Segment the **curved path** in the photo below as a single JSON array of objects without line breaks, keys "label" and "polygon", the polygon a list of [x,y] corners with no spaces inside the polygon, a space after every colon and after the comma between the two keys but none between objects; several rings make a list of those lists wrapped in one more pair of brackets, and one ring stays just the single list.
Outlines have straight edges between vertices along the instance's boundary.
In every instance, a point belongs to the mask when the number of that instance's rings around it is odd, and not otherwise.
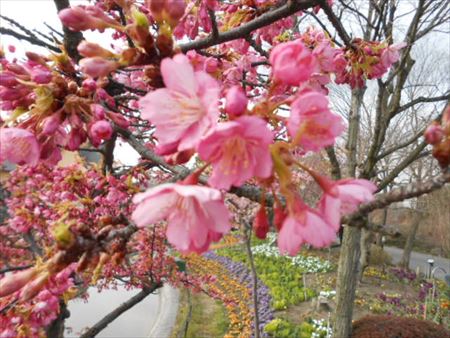
[{"label": "curved path", "polygon": [[[104,290],[99,294],[96,288],[90,288],[88,303],[79,299],[70,301],[68,308],[71,313],[65,324],[66,328],[64,337],[69,338],[74,338],[79,337],[79,332],[85,328],[93,325],[116,307],[130,298],[139,292],[139,290],[129,291],[120,286],[117,290]],[[96,336],[102,338],[148,338],[150,331],[158,316],[159,290],[155,293],[148,296],[143,300],[121,315]],[[68,327],[72,327],[72,331],[67,330]]]},{"label": "curved path", "polygon": [[149,336],[151,338],[168,338],[170,335],[175,324],[176,318],[178,313],[179,301],[179,290],[174,288],[166,283],[160,290],[157,317],[151,330]]},{"label": "curved path", "polygon": [[[413,251],[410,258],[410,268],[413,270],[420,269],[420,272],[427,274],[428,273],[429,265],[426,261],[430,258],[434,259],[434,267],[438,266],[442,268],[450,275],[450,259],[445,258],[428,254],[421,253]],[[387,253],[391,255],[393,259],[393,263],[396,264],[402,259],[403,249],[398,248],[394,247],[389,247],[385,246],[384,249]],[[444,273],[440,271],[435,273],[435,277],[440,279],[444,279]]]}]

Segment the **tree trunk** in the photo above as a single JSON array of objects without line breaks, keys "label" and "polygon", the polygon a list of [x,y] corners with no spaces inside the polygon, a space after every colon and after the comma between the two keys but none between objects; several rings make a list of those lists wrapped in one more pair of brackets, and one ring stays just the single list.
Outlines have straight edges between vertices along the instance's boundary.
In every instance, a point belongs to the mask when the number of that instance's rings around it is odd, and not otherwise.
[{"label": "tree trunk", "polygon": [[344,231],[343,242],[341,248],[341,253],[339,259],[339,263],[337,277],[336,311],[333,329],[333,335],[337,338],[346,338],[350,336],[351,330],[351,325],[353,313],[353,306],[355,295],[358,275],[357,272],[359,263],[361,231],[357,226],[346,226]]},{"label": "tree trunk", "polygon": [[[350,336],[351,332],[351,325],[353,313],[353,306],[355,295],[358,275],[357,274],[359,261],[361,232],[360,228],[354,226],[345,228],[340,252],[337,281],[336,312],[334,320],[334,337],[341,338],[346,338]],[[361,89],[356,89],[352,90],[351,112],[350,113],[348,133],[348,138],[346,146],[347,154],[347,164],[346,177],[355,177],[357,164],[357,147],[360,125],[360,110],[365,91],[365,88]]]},{"label": "tree trunk", "polygon": [[69,309],[68,311],[67,306],[63,300],[60,300],[60,312],[57,318],[53,320],[51,324],[47,327],[46,332],[48,338],[64,338],[65,318],[69,318],[70,314]]},{"label": "tree trunk", "polygon": [[369,264],[370,254],[370,250],[372,242],[373,234],[370,230],[364,229],[362,229],[361,233],[360,248],[361,252],[360,263],[360,268],[358,272],[358,278],[359,282],[361,282],[363,278],[363,274],[365,270],[368,266]]},{"label": "tree trunk", "polygon": [[404,248],[402,258],[399,264],[399,266],[400,266],[406,269],[409,269],[410,259],[410,257],[414,242],[416,234],[422,218],[420,213],[416,213],[413,223],[407,237]]}]

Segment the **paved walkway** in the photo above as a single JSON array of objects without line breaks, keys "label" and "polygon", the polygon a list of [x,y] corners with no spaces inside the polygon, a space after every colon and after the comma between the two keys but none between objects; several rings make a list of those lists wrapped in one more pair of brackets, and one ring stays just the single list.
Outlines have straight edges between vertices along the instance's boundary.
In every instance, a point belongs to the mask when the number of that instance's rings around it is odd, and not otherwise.
[{"label": "paved walkway", "polygon": [[[442,257],[412,251],[410,259],[410,268],[415,271],[419,266],[420,272],[427,274],[429,267],[427,260],[430,258],[434,259],[434,267],[438,266],[442,268],[449,274],[450,272],[450,260]],[[391,255],[393,259],[393,263],[396,264],[402,259],[403,249],[393,247],[389,247],[385,246],[384,250]],[[441,271],[436,271],[435,276],[437,278],[444,279],[444,273]]]},{"label": "paved walkway", "polygon": [[150,332],[149,337],[152,338],[168,338],[170,335],[175,324],[176,318],[178,313],[179,301],[179,290],[174,288],[167,284],[164,284],[159,294],[158,310],[157,311],[158,314],[155,323]]}]

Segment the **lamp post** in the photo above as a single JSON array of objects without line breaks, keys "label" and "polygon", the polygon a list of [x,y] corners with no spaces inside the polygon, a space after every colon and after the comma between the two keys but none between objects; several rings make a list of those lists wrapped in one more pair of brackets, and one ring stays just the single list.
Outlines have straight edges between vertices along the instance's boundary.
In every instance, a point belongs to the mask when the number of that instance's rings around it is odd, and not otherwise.
[{"label": "lamp post", "polygon": [[431,278],[431,273],[434,265],[434,261],[435,262],[433,258],[429,258],[427,261],[427,262],[429,265],[428,274],[428,278]]}]

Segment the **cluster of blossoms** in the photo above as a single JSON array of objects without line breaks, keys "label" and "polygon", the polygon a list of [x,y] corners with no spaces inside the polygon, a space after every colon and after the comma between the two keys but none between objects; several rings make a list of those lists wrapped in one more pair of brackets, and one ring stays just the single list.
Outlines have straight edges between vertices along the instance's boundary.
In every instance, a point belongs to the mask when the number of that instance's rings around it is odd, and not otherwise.
[{"label": "cluster of blossoms", "polygon": [[[309,243],[317,247],[326,246],[334,240],[342,215],[354,211],[359,203],[371,200],[376,186],[363,180],[343,180],[334,182],[302,166],[292,156],[293,151],[317,152],[333,143],[344,130],[342,118],[330,111],[324,87],[332,73],[342,72],[341,64],[350,57],[334,48],[327,37],[311,30],[291,42],[279,43],[270,52],[272,88],[249,108],[246,90],[238,84],[224,89],[214,76],[214,65],[197,68],[191,63],[197,59],[180,54],[162,59],[158,71],[153,67],[153,76],[149,75],[148,89],[157,87],[139,100],[141,117],[155,127],[152,137],[156,144],[156,152],[179,163],[189,160],[193,154],[198,153],[199,159],[213,168],[206,187],[197,186],[196,178],[200,172],[181,183],[172,183],[149,189],[146,193],[137,195],[133,201],[139,205],[131,218],[140,227],[152,224],[164,219],[168,220],[167,233],[168,241],[183,252],[206,250],[211,242],[220,239],[230,228],[228,213],[218,189],[229,190],[254,178],[264,189],[277,190],[286,199],[286,207],[275,198],[275,223],[280,232],[279,245],[281,251],[295,255],[302,243]],[[95,147],[112,136],[112,129],[108,120],[116,118],[114,122],[126,128],[129,122],[114,112],[107,113],[101,104],[112,107],[116,104],[102,86],[102,78],[120,67],[151,63],[156,47],[161,58],[173,45],[171,31],[190,16],[180,2],[150,1],[139,7],[127,2],[117,2],[129,20],[125,27],[114,15],[113,6],[84,6],[63,10],[59,15],[64,24],[74,30],[114,28],[129,35],[139,47],[128,48],[116,54],[95,44],[84,41],[77,47],[81,56],[80,69],[88,77],[79,88],[75,82],[67,84],[60,75],[50,73],[48,86],[38,85],[33,102],[22,108],[25,112],[20,119],[15,119],[15,127],[1,128],[2,158],[17,163],[36,164],[38,159],[49,153],[57,159],[60,146],[75,150],[88,138]],[[299,166],[311,174],[325,193],[315,210],[306,204],[300,197],[292,181],[291,168]],[[371,48],[362,41],[354,41],[355,46],[362,43],[363,55],[385,60],[383,70],[398,58],[393,48],[391,55],[383,58],[371,50],[382,51],[381,46]],[[264,237],[269,229],[264,200],[254,222],[259,237]],[[218,3],[211,1],[203,3],[198,9],[202,12],[215,9]],[[286,118],[278,114],[278,107],[290,106],[290,116]],[[150,34],[149,26],[152,22],[160,26],[156,39]],[[283,135],[289,142],[275,141],[277,132],[287,130]],[[289,86],[291,94],[272,99]],[[26,149],[17,155],[15,143]],[[148,206],[156,204],[160,206],[159,211]],[[40,65],[46,65],[48,60],[41,58]],[[162,79],[163,85],[155,80],[159,75]],[[355,53],[356,47],[345,53]],[[148,67],[143,74],[150,74]],[[54,90],[55,83],[62,83]]]},{"label": "cluster of blossoms", "polygon": [[[75,48],[48,57],[28,52],[25,60],[8,60],[1,51],[0,94],[3,112],[0,130],[0,160],[28,166],[15,172],[7,188],[13,192],[9,205],[11,216],[7,227],[2,227],[2,247],[13,262],[34,261],[29,251],[32,245],[23,240],[13,249],[11,244],[19,237],[36,236],[45,253],[40,265],[0,280],[10,286],[13,280],[24,281],[9,289],[0,302],[6,304],[32,286],[38,296],[56,276],[69,276],[65,271],[74,264],[74,271],[87,283],[101,276],[105,287],[114,275],[132,275],[140,286],[151,270],[153,281],[182,279],[166,246],[165,239],[182,253],[204,252],[231,229],[230,214],[224,202],[224,194],[240,187],[259,189],[259,207],[253,224],[257,237],[265,238],[270,227],[266,206],[273,201],[274,213],[273,223],[278,231],[278,247],[281,252],[296,255],[303,243],[322,248],[334,241],[342,216],[356,210],[359,204],[373,200],[375,184],[359,179],[331,180],[305,165],[304,154],[317,153],[333,143],[345,130],[343,119],[329,109],[326,85],[332,80],[359,88],[368,79],[381,77],[399,58],[400,46],[354,39],[351,46],[337,48],[324,33],[311,29],[303,34],[294,32],[294,16],[257,29],[248,39],[238,39],[195,52],[176,45],[187,37],[200,39],[208,33],[211,38],[258,18],[279,2],[270,0],[247,0],[233,3],[217,1],[147,0],[142,3],[129,0],[100,0],[91,5],[66,8],[58,13],[62,23],[73,31],[114,29],[113,37],[124,45],[107,48],[84,40]],[[138,150],[158,159],[153,165],[164,166],[152,151],[172,164],[181,165],[195,159],[201,167],[180,181],[160,184],[138,193],[150,177],[138,170],[127,175],[105,176],[98,170],[73,167],[58,169],[51,168],[61,159],[61,149],[76,151],[87,141],[96,148],[111,139],[114,144],[117,133],[144,139]],[[308,203],[301,197],[294,173],[300,171],[318,183],[322,193],[318,203]],[[438,149],[448,149],[448,113],[442,127],[429,131],[428,139]],[[70,281],[66,283],[58,297],[71,288]],[[56,309],[55,300],[48,300],[49,308]],[[272,192],[272,201],[266,201],[266,192]],[[123,258],[131,257],[135,270]],[[26,300],[33,308],[38,300]],[[14,325],[23,325],[7,317]]]},{"label": "cluster of blossoms", "polygon": [[[109,104],[113,109],[115,105],[114,99],[101,87],[105,85],[91,78],[87,78],[79,85],[68,76],[60,75],[66,73],[75,74],[75,69],[64,54],[48,58],[32,53],[27,53],[27,61],[21,63],[17,60],[9,61],[5,58],[0,59],[2,70],[0,74],[0,96],[2,100],[2,108],[7,114],[0,130],[0,138],[1,150],[0,161],[8,160],[13,163],[35,165],[41,160],[46,161],[50,164],[56,164],[61,158],[61,149],[72,151],[79,149],[82,144],[88,140],[93,145],[97,147],[104,141],[109,140],[113,133],[112,123],[125,127],[129,127],[129,122],[121,115],[106,108]],[[79,44],[81,49],[86,44]]]},{"label": "cluster of blossoms", "polygon": [[427,143],[433,146],[432,154],[438,161],[441,167],[445,169],[450,165],[450,104],[444,112],[440,123],[436,121],[432,122],[428,127],[425,132],[425,139]]},{"label": "cluster of blossoms", "polygon": [[[149,283],[149,278],[156,284],[163,280],[175,283],[187,281],[188,277],[178,271],[175,259],[167,252],[164,227],[155,227],[152,232],[128,228],[126,219],[135,207],[130,202],[138,183],[149,180],[144,173],[137,171],[123,177],[104,176],[98,168],[87,169],[78,164],[55,169],[42,164],[35,167],[22,167],[13,171],[6,185],[11,195],[6,201],[10,217],[0,229],[0,248],[3,258],[0,269],[6,269],[10,266],[25,266],[24,270],[7,274],[0,279],[0,308],[6,307],[12,302],[19,301],[19,305],[13,307],[0,315],[1,335],[9,338],[14,331],[21,337],[37,337],[59,313],[61,300],[65,302],[81,293],[81,289],[92,283],[107,288],[115,283],[115,276],[130,276],[129,287],[140,287]],[[197,281],[189,281],[189,285],[197,285]]]}]

